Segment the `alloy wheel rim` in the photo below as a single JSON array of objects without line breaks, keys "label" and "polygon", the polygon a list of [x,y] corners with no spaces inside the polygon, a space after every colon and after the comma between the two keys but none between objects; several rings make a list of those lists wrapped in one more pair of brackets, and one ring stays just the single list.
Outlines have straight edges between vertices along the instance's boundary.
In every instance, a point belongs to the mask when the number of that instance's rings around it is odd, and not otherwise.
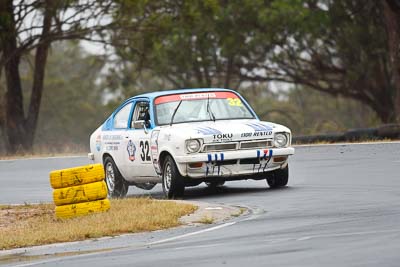
[{"label": "alloy wheel rim", "polygon": [[172,173],[170,164],[167,164],[165,168],[164,177],[164,184],[165,188],[169,191],[171,184],[172,177]]},{"label": "alloy wheel rim", "polygon": [[114,191],[115,185],[115,175],[114,170],[112,164],[113,163],[108,162],[106,166],[106,181],[108,188],[110,192]]}]

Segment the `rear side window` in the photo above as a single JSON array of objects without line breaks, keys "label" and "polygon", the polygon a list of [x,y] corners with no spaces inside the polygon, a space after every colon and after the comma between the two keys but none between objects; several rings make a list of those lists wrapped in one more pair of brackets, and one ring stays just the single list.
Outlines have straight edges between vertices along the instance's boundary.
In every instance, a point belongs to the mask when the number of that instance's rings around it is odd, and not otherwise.
[{"label": "rear side window", "polygon": [[123,108],[118,111],[114,117],[114,122],[113,127],[117,129],[126,129],[128,126],[128,122],[131,109],[132,105],[132,103],[126,104]]}]

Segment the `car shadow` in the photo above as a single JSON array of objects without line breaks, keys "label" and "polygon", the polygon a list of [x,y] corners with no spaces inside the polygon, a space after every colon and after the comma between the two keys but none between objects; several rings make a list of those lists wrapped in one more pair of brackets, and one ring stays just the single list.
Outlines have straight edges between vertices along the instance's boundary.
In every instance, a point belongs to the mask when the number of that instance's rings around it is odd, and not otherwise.
[{"label": "car shadow", "polygon": [[[267,194],[281,193],[284,191],[290,191],[296,188],[288,186],[276,189],[271,189],[266,186],[264,187],[256,186],[258,187],[247,187],[229,186],[229,184],[221,187],[212,188],[204,186],[189,187],[185,188],[184,200],[197,200],[207,198],[223,198],[229,196],[241,195],[261,193],[269,193]],[[161,187],[148,191],[140,190],[136,190],[127,196],[128,198],[145,197],[150,197],[156,199],[165,199],[164,194]]]}]

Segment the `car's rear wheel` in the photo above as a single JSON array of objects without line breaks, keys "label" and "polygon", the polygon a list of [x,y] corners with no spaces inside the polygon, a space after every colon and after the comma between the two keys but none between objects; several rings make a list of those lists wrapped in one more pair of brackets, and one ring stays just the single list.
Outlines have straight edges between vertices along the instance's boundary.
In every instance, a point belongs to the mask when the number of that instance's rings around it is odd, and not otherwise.
[{"label": "car's rear wheel", "polygon": [[185,186],[184,179],[179,172],[175,163],[172,157],[168,155],[163,162],[162,183],[164,193],[167,198],[170,199],[183,198]]},{"label": "car's rear wheel", "polygon": [[285,168],[272,171],[273,172],[268,173],[267,182],[269,186],[269,187],[273,189],[282,187],[287,185],[288,181],[289,173],[289,168],[288,164]]},{"label": "car's rear wheel", "polygon": [[104,161],[105,175],[105,179],[107,186],[108,192],[108,196],[112,198],[122,198],[126,196],[129,188],[129,185],[122,176],[117,167],[115,163],[111,157],[107,156]]}]

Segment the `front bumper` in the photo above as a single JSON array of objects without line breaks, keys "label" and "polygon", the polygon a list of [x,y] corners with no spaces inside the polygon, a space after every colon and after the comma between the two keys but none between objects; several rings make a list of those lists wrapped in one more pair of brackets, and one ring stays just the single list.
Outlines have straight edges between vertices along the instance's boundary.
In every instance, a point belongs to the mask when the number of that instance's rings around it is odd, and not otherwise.
[{"label": "front bumper", "polygon": [[[240,150],[224,152],[216,152],[192,154],[181,156],[176,156],[175,159],[178,169],[183,176],[194,178],[225,177],[244,175],[251,175],[258,174],[278,169],[287,166],[287,157],[294,154],[294,148],[290,147],[285,148],[279,148],[244,150]],[[200,166],[193,167],[192,163],[204,163]],[[279,157],[280,161],[276,161]]]}]

